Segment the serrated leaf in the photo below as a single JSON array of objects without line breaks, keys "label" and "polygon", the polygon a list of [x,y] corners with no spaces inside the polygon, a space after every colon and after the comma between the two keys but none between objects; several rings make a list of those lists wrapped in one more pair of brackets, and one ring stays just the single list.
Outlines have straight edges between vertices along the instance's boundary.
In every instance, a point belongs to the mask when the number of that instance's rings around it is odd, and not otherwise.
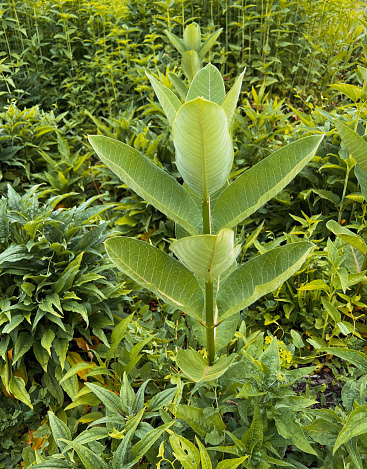
[{"label": "serrated leaf", "polygon": [[66,448],[67,444],[59,440],[61,438],[68,440],[71,440],[71,432],[67,425],[55,415],[52,411],[48,411],[49,421],[53,437],[61,452]]},{"label": "serrated leaf", "polygon": [[168,388],[154,395],[150,401],[148,406],[148,410],[149,412],[153,412],[165,407],[173,400],[177,392],[177,388]]},{"label": "serrated leaf", "polygon": [[198,97],[201,97],[208,101],[213,102],[221,106],[225,98],[225,90],[222,76],[218,69],[210,63],[206,67],[202,68],[195,76],[191,84],[186,98],[186,102],[193,100]]},{"label": "serrated leaf", "polygon": [[328,85],[333,89],[339,91],[344,94],[354,102],[357,102],[362,97],[363,93],[363,88],[359,87],[359,86],[341,83],[340,84],[336,84]]},{"label": "serrated leaf", "polygon": [[177,112],[181,106],[181,102],[180,101],[173,92],[161,83],[153,76],[146,72],[147,76],[164,111],[171,126],[173,125]]},{"label": "serrated leaf", "polygon": [[122,407],[120,398],[113,392],[107,389],[91,383],[84,383],[102,402],[108,410],[113,414],[119,413],[117,414],[123,415]]},{"label": "serrated leaf", "polygon": [[265,253],[250,260],[237,269],[226,278],[220,286],[217,296],[218,317],[218,321],[222,321],[226,318],[252,304],[258,299],[266,294],[275,290],[298,270],[299,270],[314,246],[311,242],[300,242],[279,247]]},{"label": "serrated leaf", "polygon": [[31,408],[32,410],[33,408],[29,394],[26,389],[24,381],[21,377],[13,376],[9,382],[9,387],[10,391],[14,396],[17,399],[21,401]]},{"label": "serrated leaf", "polygon": [[227,124],[226,115],[220,106],[201,98],[197,98],[184,104],[177,113],[173,129],[173,138],[176,151],[176,165],[187,186],[201,197],[205,199],[222,187],[229,175],[233,161],[233,147]]},{"label": "serrated leaf", "polygon": [[15,343],[14,348],[14,353],[13,360],[12,364],[15,365],[18,360],[32,347],[34,340],[33,336],[30,334],[26,332],[21,332],[18,336]]},{"label": "serrated leaf", "polygon": [[258,163],[240,176],[222,192],[214,206],[213,213],[213,224],[216,232],[223,228],[231,228],[248,217],[283,189],[302,169],[314,156],[323,137],[318,135],[302,138],[282,148]]},{"label": "serrated leaf", "polygon": [[[112,465],[113,469],[121,469],[127,464],[131,461],[131,458],[128,450],[130,446],[132,438],[134,435],[135,431],[139,424],[142,418],[145,409],[142,409],[134,418],[130,420],[126,427],[126,433],[123,439],[119,445],[113,457],[112,461]],[[127,460],[130,459],[130,461]]]},{"label": "serrated leaf", "polygon": [[55,338],[55,332],[51,329],[47,329],[42,336],[41,340],[41,344],[42,346],[49,354],[51,357],[51,347],[52,343]]},{"label": "serrated leaf", "polygon": [[107,137],[99,136],[89,136],[89,140],[101,160],[126,184],[141,197],[153,205],[159,210],[184,228],[192,235],[198,234],[201,229],[202,221],[201,214],[192,198],[184,187],[179,184],[176,180],[149,160],[138,151],[121,142]]},{"label": "serrated leaf", "polygon": [[139,461],[148,451],[164,432],[172,426],[175,422],[169,422],[171,423],[164,424],[159,427],[152,430],[145,434],[142,439],[133,446],[131,450],[131,460],[128,464],[124,465],[122,469],[129,469]]},{"label": "serrated leaf", "polygon": [[[192,316],[198,319],[201,319],[204,303],[202,291],[194,275],[179,262],[158,249],[145,242],[131,238],[123,237],[110,238],[105,242],[107,253],[116,266],[138,283],[163,298],[166,302]],[[170,281],[172,278],[176,278],[175,282]]]}]

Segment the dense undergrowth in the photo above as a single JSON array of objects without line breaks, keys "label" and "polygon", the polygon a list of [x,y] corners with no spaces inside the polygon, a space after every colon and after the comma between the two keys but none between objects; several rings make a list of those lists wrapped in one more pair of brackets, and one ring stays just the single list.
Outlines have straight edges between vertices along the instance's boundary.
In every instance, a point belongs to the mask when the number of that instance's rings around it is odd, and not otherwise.
[{"label": "dense undergrowth", "polygon": [[[366,272],[367,178],[365,174],[366,80],[366,20],[363,2],[344,0],[257,1],[236,0],[193,2],[130,1],[128,7],[116,1],[7,0],[0,7],[0,468],[37,467],[92,468],[258,468],[367,468],[366,415],[367,338],[365,276]],[[164,30],[182,37],[186,25],[199,23],[203,41],[219,28],[223,30],[205,56],[204,65],[209,61],[221,71],[227,92],[239,74],[247,69],[232,128],[234,164],[228,180],[232,180],[278,149],[309,135],[325,134],[322,142],[309,164],[279,193],[237,227],[237,237],[243,244],[237,263],[297,241],[311,241],[316,246],[297,273],[232,319],[218,356],[236,355],[227,373],[210,381],[193,382],[177,367],[176,356],[179,349],[199,349],[203,338],[193,319],[170,306],[118,271],[105,254],[104,240],[120,235],[141,239],[166,252],[176,234],[174,223],[130,190],[109,168],[100,162],[87,139],[88,133],[108,136],[130,145],[181,182],[168,121],[153,93],[146,71],[175,92],[178,77],[183,78],[181,57]]]}]

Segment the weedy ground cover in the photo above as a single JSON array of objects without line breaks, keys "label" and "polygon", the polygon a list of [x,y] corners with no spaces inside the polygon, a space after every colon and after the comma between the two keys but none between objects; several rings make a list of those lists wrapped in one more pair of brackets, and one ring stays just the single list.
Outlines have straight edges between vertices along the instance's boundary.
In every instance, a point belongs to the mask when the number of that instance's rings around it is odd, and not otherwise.
[{"label": "weedy ground cover", "polygon": [[322,0],[291,2],[285,1],[129,2],[128,7],[117,2],[11,0],[2,3],[0,41],[0,383],[0,467],[126,468],[130,467],[189,468],[366,468],[366,269],[366,88],[364,2]]}]

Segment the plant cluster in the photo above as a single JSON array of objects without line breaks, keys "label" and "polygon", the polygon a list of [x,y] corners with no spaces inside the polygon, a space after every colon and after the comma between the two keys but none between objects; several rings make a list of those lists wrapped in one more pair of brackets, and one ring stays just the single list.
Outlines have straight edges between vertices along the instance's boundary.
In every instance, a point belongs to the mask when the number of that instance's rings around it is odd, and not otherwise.
[{"label": "plant cluster", "polygon": [[366,279],[367,263],[366,218],[367,180],[365,30],[367,26],[362,2],[319,0],[249,2],[245,0],[194,2],[130,1],[128,6],[118,2],[12,0],[1,3],[0,64],[0,468],[99,468],[270,469],[278,467],[337,469],[366,468]]}]

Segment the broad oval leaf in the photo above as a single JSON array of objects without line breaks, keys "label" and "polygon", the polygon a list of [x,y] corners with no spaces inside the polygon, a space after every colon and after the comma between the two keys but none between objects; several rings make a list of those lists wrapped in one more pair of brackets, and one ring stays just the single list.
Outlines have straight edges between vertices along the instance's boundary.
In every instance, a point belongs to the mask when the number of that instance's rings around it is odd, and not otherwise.
[{"label": "broad oval leaf", "polygon": [[214,102],[221,106],[225,98],[225,90],[222,76],[218,69],[210,63],[206,67],[202,68],[195,76],[190,86],[186,100],[187,102],[193,100],[198,97],[202,97],[208,101]]},{"label": "broad oval leaf", "polygon": [[359,86],[342,83],[337,84],[329,85],[332,89],[339,91],[344,94],[353,101],[356,102],[363,96],[363,88],[359,87]]},{"label": "broad oval leaf", "polygon": [[218,319],[220,322],[255,302],[258,299],[266,294],[275,290],[301,267],[314,245],[309,242],[300,242],[279,247],[254,258],[244,264],[228,276],[223,282],[219,289],[217,297]]},{"label": "broad oval leaf", "polygon": [[208,282],[212,282],[212,280],[220,275],[228,269],[236,259],[241,246],[234,247],[234,232],[228,229],[220,230],[219,235],[201,235],[182,238],[172,243],[170,248],[186,267],[194,273],[204,278]]},{"label": "broad oval leaf", "polygon": [[352,156],[357,162],[364,171],[367,171],[367,142],[361,137],[353,130],[345,124],[340,121],[335,120],[335,126],[343,142]]},{"label": "broad oval leaf", "polygon": [[192,273],[178,261],[169,256],[162,251],[142,241],[126,237],[117,237],[109,239],[105,242],[107,253],[110,258],[116,265],[119,269],[138,283],[162,298],[168,303],[190,315],[197,319],[201,320],[204,304],[203,293],[198,282]]},{"label": "broad oval leaf", "polygon": [[25,383],[23,379],[21,377],[13,376],[10,381],[9,383],[9,387],[10,391],[14,396],[17,399],[21,401],[31,408],[33,410],[33,406],[31,402],[30,396],[25,387]]},{"label": "broad oval leaf", "polygon": [[200,60],[198,54],[195,50],[189,50],[184,53],[182,57],[182,69],[189,81],[191,83],[196,74],[200,70],[201,66]]},{"label": "broad oval leaf", "polygon": [[187,51],[193,50],[197,52],[200,50],[201,44],[201,35],[199,26],[195,23],[192,23],[185,28],[183,35],[183,42],[185,47]]},{"label": "broad oval leaf", "polygon": [[205,199],[222,187],[228,176],[232,167],[233,159],[233,146],[227,123],[226,115],[220,106],[201,98],[197,98],[188,102],[181,107],[177,114],[173,129],[173,138],[176,151],[176,161],[178,169],[188,187],[201,197]]},{"label": "broad oval leaf", "polygon": [[195,382],[206,382],[214,380],[220,377],[226,372],[233,362],[235,358],[235,354],[222,357],[215,361],[213,365],[209,366],[207,362],[198,351],[190,350],[181,350],[177,351],[176,362],[177,364],[186,375]]},{"label": "broad oval leaf", "polygon": [[226,114],[229,127],[231,125],[238,100],[241,90],[244,75],[246,71],[243,71],[237,79],[231,89],[227,94],[222,104],[221,105]]},{"label": "broad oval leaf", "polygon": [[223,228],[231,228],[249,216],[262,206],[284,188],[302,169],[314,156],[323,136],[317,135],[303,138],[282,148],[258,163],[240,176],[222,192],[215,205],[213,211],[213,224],[216,232]]},{"label": "broad oval leaf", "polygon": [[190,234],[195,235],[200,232],[202,223],[201,213],[185,188],[178,183],[175,178],[159,168],[138,151],[123,143],[107,137],[101,136],[89,136],[89,140],[101,160],[125,183],[141,197],[153,205],[159,210],[187,230]]},{"label": "broad oval leaf", "polygon": [[178,110],[181,106],[181,102],[171,90],[158,81],[155,77],[151,75],[146,72],[146,74],[165,113],[170,124],[172,126]]},{"label": "broad oval leaf", "polygon": [[349,414],[346,422],[344,426],[340,432],[337,438],[333,450],[334,454],[340,446],[348,442],[352,438],[363,434],[364,436],[367,432],[367,406],[360,406],[355,409]]},{"label": "broad oval leaf", "polygon": [[364,242],[361,237],[344,227],[343,227],[333,220],[330,220],[326,225],[328,229],[341,239],[343,241],[351,245],[357,249],[365,256],[367,255],[367,246]]}]

